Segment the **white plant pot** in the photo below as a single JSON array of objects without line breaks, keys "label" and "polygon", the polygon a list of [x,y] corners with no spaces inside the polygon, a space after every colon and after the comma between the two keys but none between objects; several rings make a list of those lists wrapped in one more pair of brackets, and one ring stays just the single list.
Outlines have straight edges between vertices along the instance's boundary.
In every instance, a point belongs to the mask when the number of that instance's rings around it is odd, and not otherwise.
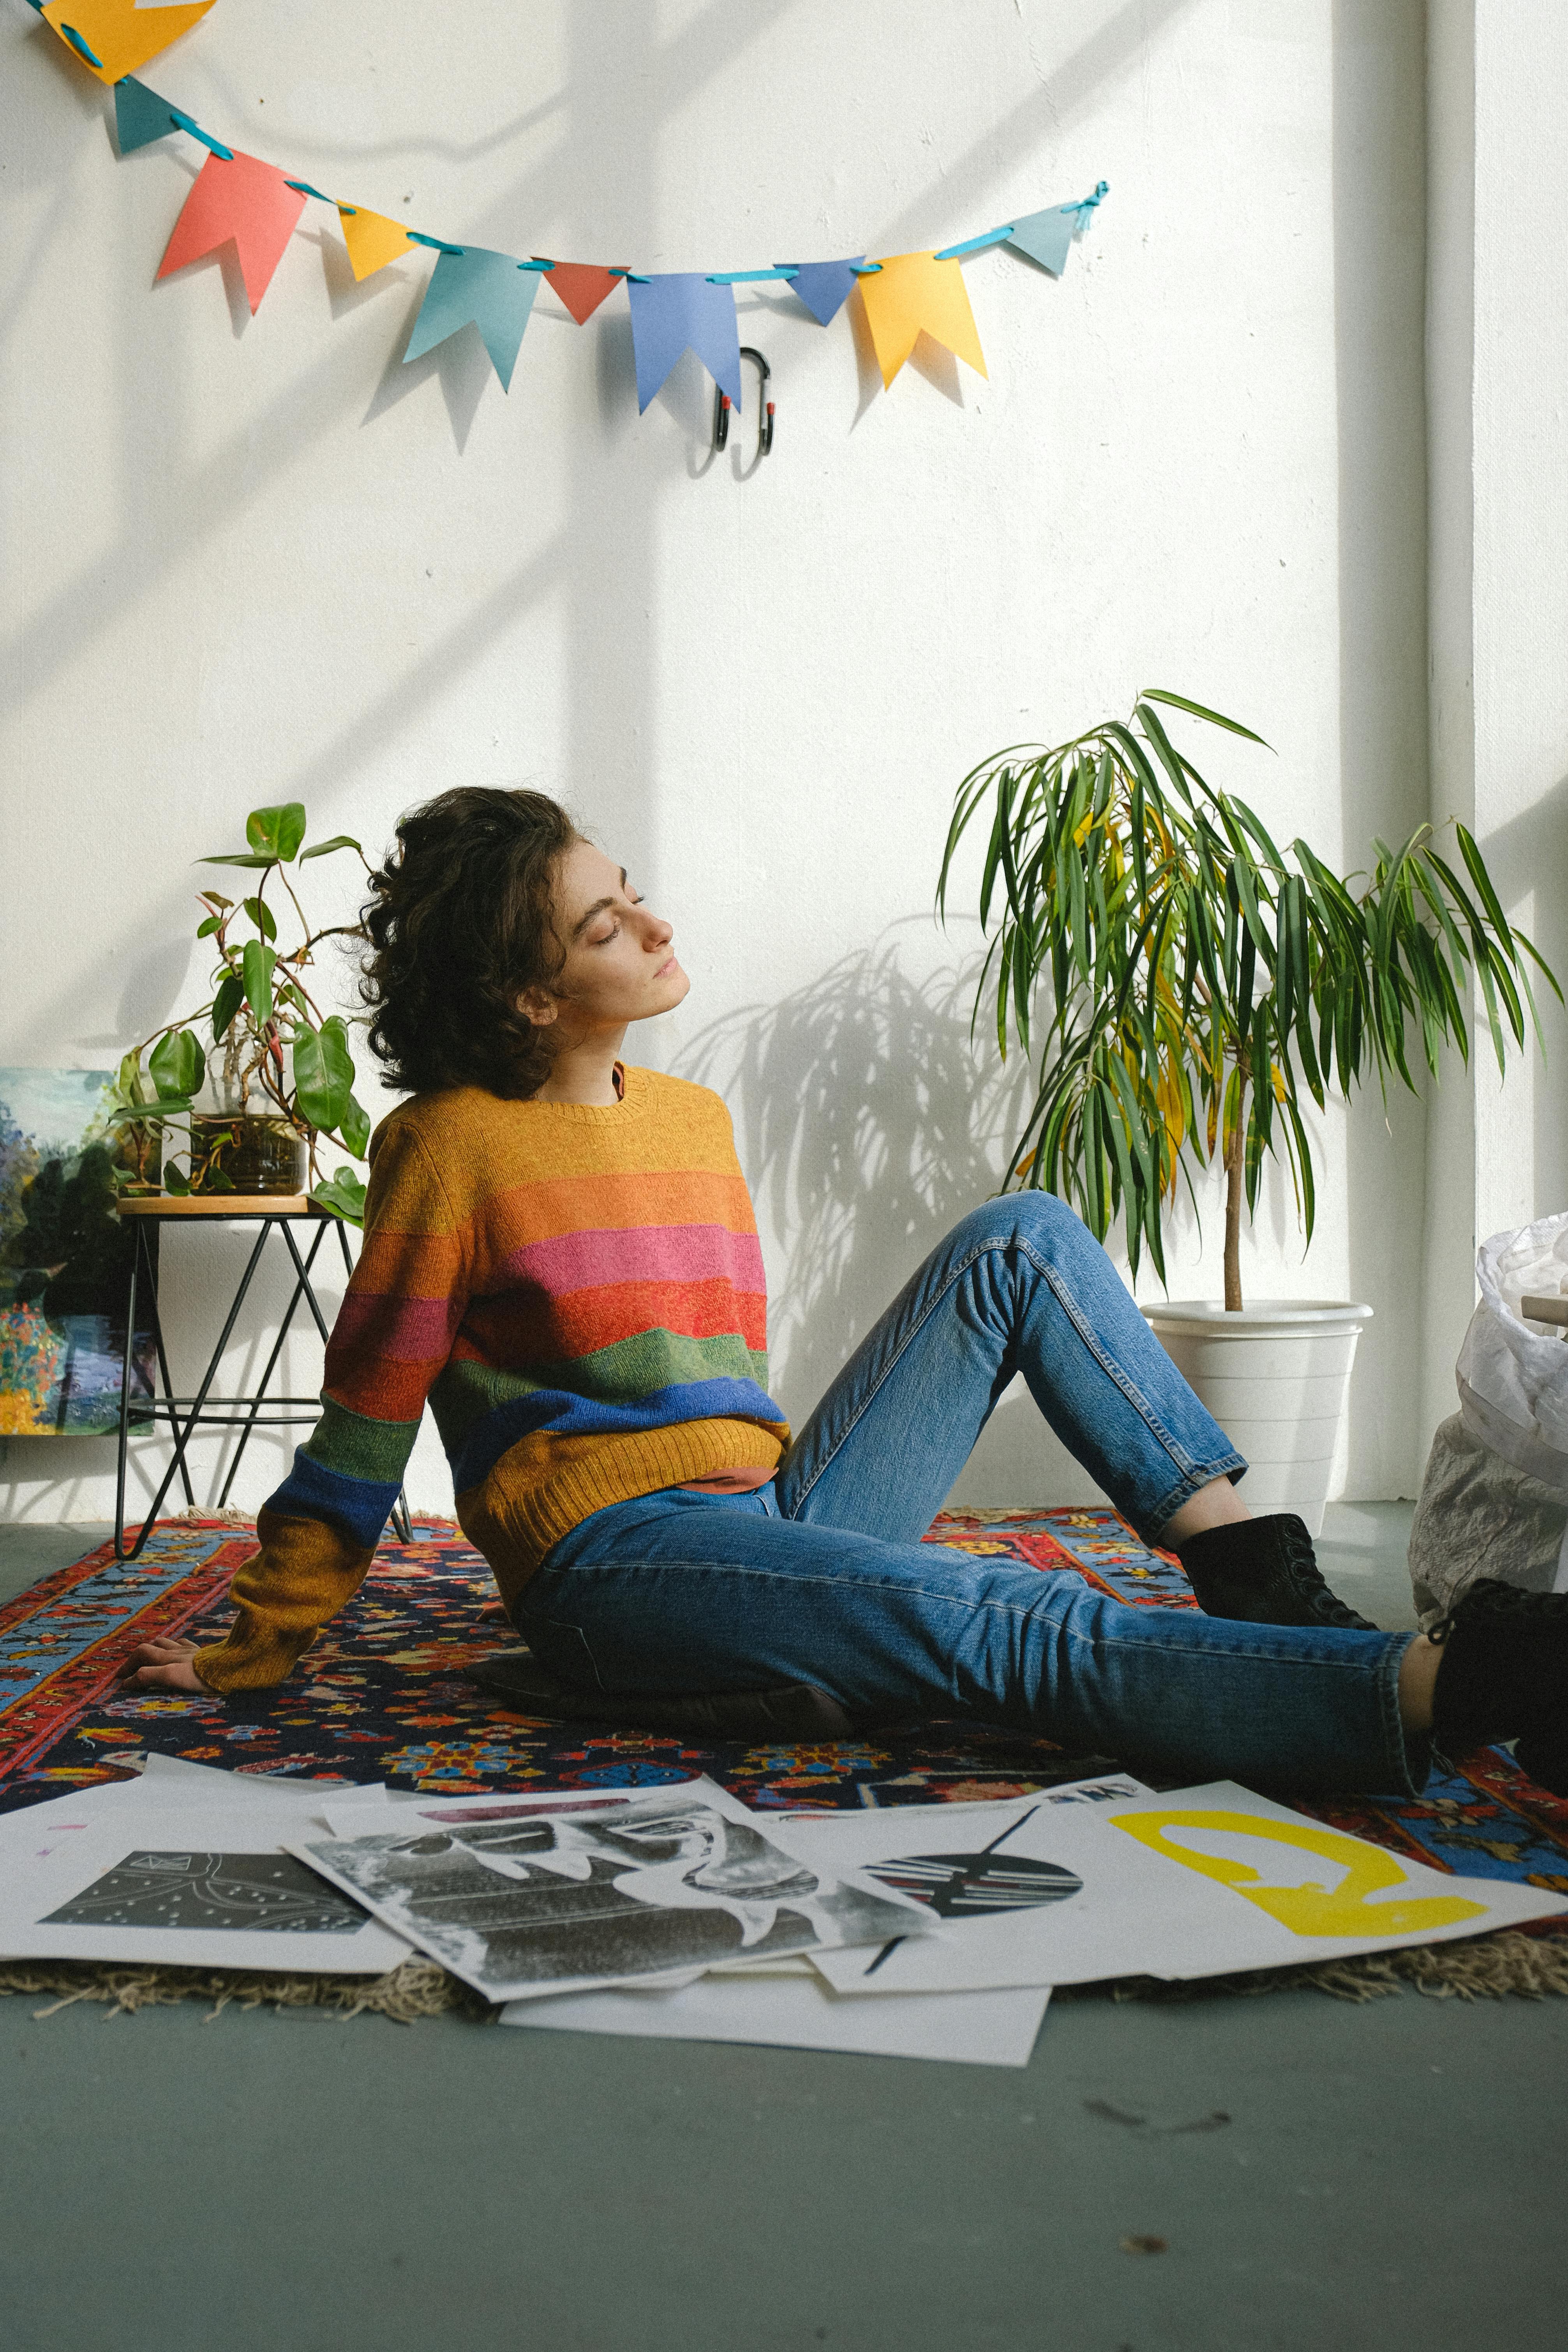
[{"label": "white plant pot", "polygon": [[1320,1536],[1359,1332],[1374,1310],[1363,1304],[1308,1300],[1265,1300],[1229,1314],[1215,1301],[1148,1304],[1142,1309],[1175,1365],[1250,1465],[1241,1491],[1252,1513],[1295,1512],[1314,1538]]}]

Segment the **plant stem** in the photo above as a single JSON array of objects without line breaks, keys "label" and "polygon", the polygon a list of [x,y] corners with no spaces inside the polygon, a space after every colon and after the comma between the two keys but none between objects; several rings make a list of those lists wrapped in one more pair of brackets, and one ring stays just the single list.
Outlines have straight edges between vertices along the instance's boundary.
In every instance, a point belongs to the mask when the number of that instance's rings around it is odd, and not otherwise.
[{"label": "plant stem", "polygon": [[1249,1074],[1248,1061],[1244,1050],[1237,1066],[1237,1092],[1235,1120],[1226,1152],[1225,1164],[1226,1181],[1224,1265],[1225,1308],[1227,1313],[1242,1311],[1243,1300],[1240,1267],[1240,1242],[1244,1201],[1245,1155],[1247,1122],[1246,1105]]}]

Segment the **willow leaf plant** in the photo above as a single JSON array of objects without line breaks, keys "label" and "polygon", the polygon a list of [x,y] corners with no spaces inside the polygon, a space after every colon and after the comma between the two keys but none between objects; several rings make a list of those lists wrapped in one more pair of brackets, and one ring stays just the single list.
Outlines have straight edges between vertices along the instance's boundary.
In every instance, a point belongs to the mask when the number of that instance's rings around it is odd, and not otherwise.
[{"label": "willow leaf plant", "polygon": [[[196,1030],[205,1025],[213,1053],[221,1053],[222,1117],[273,1118],[302,1137],[309,1150],[312,1198],[348,1223],[361,1222],[365,1186],[353,1169],[342,1165],[329,1182],[321,1180],[317,1161],[321,1139],[332,1138],[357,1160],[365,1157],[372,1122],[353,1093],[355,1073],[347,1023],[337,1013],[323,1016],[310,990],[316,948],[331,937],[363,937],[355,924],[312,928],[298,896],[299,869],[310,861],[349,848],[364,860],[359,843],[342,835],[305,846],[307,811],[293,802],[253,810],[246,821],[246,850],[208,856],[198,863],[253,871],[254,887],[237,902],[213,887],[199,892],[196,939],[212,942],[211,997],[195,1013],[163,1025],[123,1058],[114,1090],[110,1121],[123,1130],[132,1179],[155,1178],[165,1123],[200,1115],[197,1099],[208,1074],[209,1054]],[[183,1194],[194,1186],[172,1159],[161,1169],[163,1188]],[[201,1190],[231,1191],[219,1152],[202,1179]],[[295,919],[300,936],[288,945],[279,938],[279,911]]]},{"label": "willow leaf plant", "polygon": [[1469,1057],[1468,1007],[1478,987],[1499,1065],[1538,1020],[1528,965],[1563,999],[1556,979],[1531,942],[1510,925],[1473,836],[1456,824],[1458,860],[1442,855],[1427,824],[1395,849],[1377,840],[1371,873],[1341,877],[1300,837],[1282,855],[1257,814],[1242,800],[1210,786],[1172,739],[1161,709],[1172,709],[1261,745],[1250,729],[1176,694],[1146,689],[1126,722],[1111,719],[1056,748],[1014,747],[987,758],[959,786],[937,888],[943,918],[958,846],[984,808],[990,813],[979,912],[991,941],[975,995],[973,1035],[994,999],[998,1048],[1038,1052],[1039,1081],[1010,1181],[1069,1199],[1101,1241],[1121,1213],[1134,1278],[1144,1249],[1165,1281],[1164,1221],[1184,1180],[1196,1209],[1191,1166],[1220,1162],[1225,1177],[1225,1307],[1241,1310],[1241,1224],[1255,1213],[1265,1160],[1284,1155],[1310,1244],[1318,1190],[1302,1095],[1320,1108],[1375,1075],[1385,1099],[1391,1079],[1416,1092],[1420,1063],[1435,1076],[1445,1043]]}]

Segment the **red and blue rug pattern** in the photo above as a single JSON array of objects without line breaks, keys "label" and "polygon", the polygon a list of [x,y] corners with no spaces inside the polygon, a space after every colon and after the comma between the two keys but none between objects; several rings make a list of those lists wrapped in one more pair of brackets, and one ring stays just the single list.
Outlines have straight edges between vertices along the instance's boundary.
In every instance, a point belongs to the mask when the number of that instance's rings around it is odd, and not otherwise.
[{"label": "red and blue rug pattern", "polygon": [[[468,1793],[489,1790],[660,1784],[706,1772],[757,1808],[878,1806],[1005,1797],[1107,1768],[1114,1759],[1073,1755],[1049,1741],[960,1721],[933,1721],[907,1731],[800,1747],[689,1742],[678,1737],[578,1727],[520,1715],[467,1679],[466,1668],[490,1649],[516,1645],[484,1560],[445,1522],[423,1522],[413,1544],[384,1543],[358,1596],[321,1634],[292,1678],[276,1691],[231,1701],[139,1693],[119,1684],[119,1668],[137,1643],[159,1633],[216,1638],[228,1622],[227,1583],[256,1546],[248,1530],[183,1520],[158,1527],[138,1562],[116,1563],[110,1546],[54,1574],[0,1611],[0,1812],[131,1772],[153,1750],[231,1769]],[[1521,1881],[1568,1894],[1568,1805],[1529,1781],[1504,1749],[1487,1748],[1431,1780],[1418,1801],[1395,1796],[1303,1805],[1318,1817],[1443,1870]],[[928,1540],[1083,1576],[1094,1587],[1134,1606],[1194,1607],[1181,1568],[1146,1548],[1110,1510],[1100,1508],[942,1516]]]}]

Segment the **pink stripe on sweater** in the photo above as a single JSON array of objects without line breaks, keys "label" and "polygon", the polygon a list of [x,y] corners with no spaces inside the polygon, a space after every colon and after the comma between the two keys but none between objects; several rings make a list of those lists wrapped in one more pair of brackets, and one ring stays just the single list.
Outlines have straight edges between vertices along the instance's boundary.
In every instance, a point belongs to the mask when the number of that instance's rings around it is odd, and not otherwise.
[{"label": "pink stripe on sweater", "polygon": [[760,1246],[755,1234],[740,1234],[718,1223],[580,1231],[526,1245],[505,1260],[505,1271],[515,1279],[534,1283],[552,1297],[621,1283],[728,1281],[742,1292],[765,1292],[765,1280]]}]

